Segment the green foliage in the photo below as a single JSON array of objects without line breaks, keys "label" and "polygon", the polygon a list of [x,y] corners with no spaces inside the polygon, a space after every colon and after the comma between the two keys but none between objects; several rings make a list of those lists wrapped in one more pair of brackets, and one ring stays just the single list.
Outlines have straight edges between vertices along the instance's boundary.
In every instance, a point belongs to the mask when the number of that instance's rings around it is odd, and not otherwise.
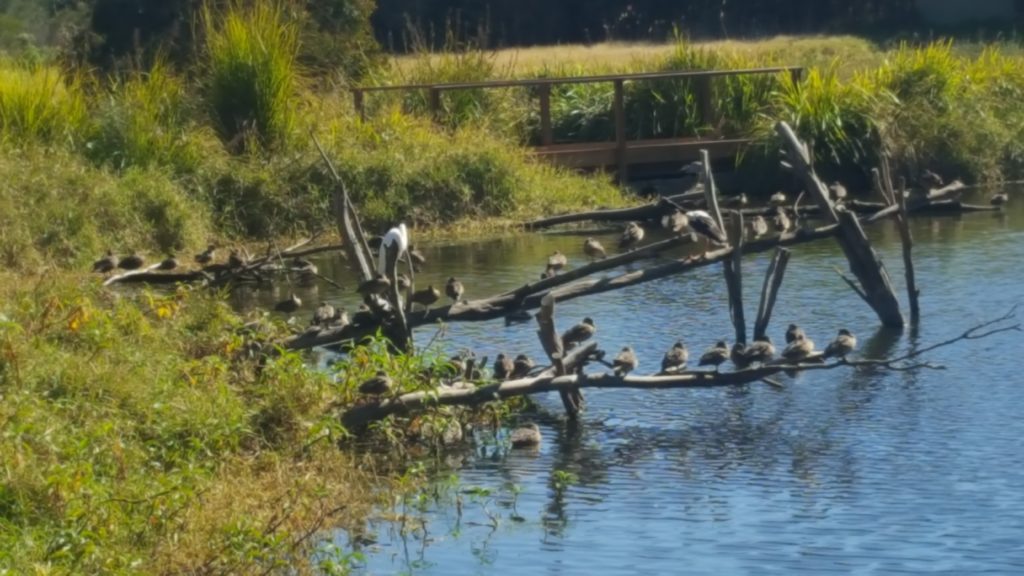
[{"label": "green foliage", "polygon": [[266,147],[282,144],[291,136],[295,128],[294,99],[296,93],[298,37],[298,26],[289,20],[282,4],[275,2],[259,2],[246,8],[239,2],[232,2],[222,13],[208,3],[204,7],[201,18],[206,41],[205,98],[215,127],[222,139],[229,143],[239,137]]},{"label": "green foliage", "polygon": [[23,65],[7,61],[0,61],[0,136],[5,142],[17,144],[30,141],[74,143],[85,118],[86,106],[78,79],[66,77],[57,67],[44,65]]}]

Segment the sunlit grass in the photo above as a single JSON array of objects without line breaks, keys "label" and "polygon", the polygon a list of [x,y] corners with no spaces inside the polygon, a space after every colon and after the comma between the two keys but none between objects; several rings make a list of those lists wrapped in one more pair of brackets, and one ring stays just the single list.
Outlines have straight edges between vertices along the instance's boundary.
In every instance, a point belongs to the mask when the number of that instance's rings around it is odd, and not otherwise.
[{"label": "sunlit grass", "polygon": [[69,77],[56,67],[44,65],[26,65],[0,59],[0,136],[8,143],[36,142],[75,144],[86,117],[86,104],[79,80]]}]

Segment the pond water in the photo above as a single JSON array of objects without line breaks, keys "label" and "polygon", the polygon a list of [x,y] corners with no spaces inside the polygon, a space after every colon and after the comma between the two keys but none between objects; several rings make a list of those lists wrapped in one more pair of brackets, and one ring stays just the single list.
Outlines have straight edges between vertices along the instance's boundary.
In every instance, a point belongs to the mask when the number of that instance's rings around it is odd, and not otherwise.
[{"label": "pond water", "polygon": [[[543,444],[537,452],[510,450],[491,444],[458,450],[433,469],[450,494],[427,503],[422,513],[427,529],[407,531],[383,520],[368,526],[377,541],[364,547],[358,574],[471,574],[535,573],[580,574],[683,573],[694,574],[889,573],[1024,574],[1024,459],[1020,359],[1024,351],[1021,334],[1009,333],[947,347],[926,357],[947,367],[941,371],[897,372],[834,370],[784,378],[784,390],[762,385],[710,390],[586,390],[587,408],[578,426],[566,425],[557,394],[538,398]],[[821,347],[843,326],[859,335],[863,357],[891,356],[949,338],[1024,301],[1024,196],[1014,189],[1006,212],[914,219],[915,259],[923,318],[918,330],[895,334],[879,331],[877,318],[832,271],[847,265],[832,239],[795,247],[768,332],[779,343],[788,322],[798,322]],[[663,352],[679,337],[696,353],[731,334],[721,267],[714,265],[688,274],[558,304],[560,329],[588,315],[595,319],[602,348],[613,351],[628,343],[637,349],[641,373],[655,372]],[[495,293],[536,277],[549,253],[558,248],[580,263],[582,236],[549,234],[426,249],[429,265],[416,283],[441,285],[450,274],[465,281],[469,298]],[[471,343],[479,356],[523,352],[543,358],[532,324],[506,327],[499,321],[450,325],[446,343],[455,349]],[[867,229],[905,302],[899,235],[893,223]],[[335,274],[347,289],[299,293],[311,308],[319,298],[355,304],[348,275],[337,261],[322,260],[321,273]],[[752,321],[769,253],[744,258],[748,320]],[[354,545],[340,532],[336,543],[347,550]],[[606,246],[614,245],[615,233],[599,236]],[[426,327],[416,335],[427,340],[435,329]]]}]

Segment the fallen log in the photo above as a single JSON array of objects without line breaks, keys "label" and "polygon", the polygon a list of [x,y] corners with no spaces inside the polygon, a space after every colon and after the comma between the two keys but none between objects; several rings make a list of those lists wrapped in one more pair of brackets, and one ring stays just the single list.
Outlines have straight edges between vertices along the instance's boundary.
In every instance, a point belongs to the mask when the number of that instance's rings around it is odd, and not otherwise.
[{"label": "fallen log", "polygon": [[[549,371],[534,377],[512,380],[478,387],[453,385],[432,390],[408,393],[391,399],[364,404],[350,409],[342,414],[340,422],[350,430],[360,429],[371,422],[380,420],[392,415],[409,413],[438,405],[459,405],[470,406],[519,396],[556,391],[560,392],[591,388],[671,389],[686,388],[707,388],[744,385],[760,381],[782,372],[828,370],[843,368],[870,368],[895,371],[910,371],[922,369],[943,369],[941,365],[925,362],[908,363],[926,353],[963,340],[976,340],[1000,333],[1022,331],[1020,323],[990,328],[1015,318],[1016,305],[1008,313],[1000,317],[969,328],[957,336],[890,359],[854,359],[825,362],[787,364],[779,363],[729,372],[689,371],[668,375],[650,376],[603,374],[574,374],[556,375]],[[569,361],[585,363],[598,348],[595,342],[579,353],[566,358],[567,366]]]},{"label": "fallen log", "polygon": [[534,231],[562,224],[590,221],[607,222],[624,222],[656,219],[671,211],[675,207],[670,203],[683,204],[702,199],[704,195],[703,190],[693,189],[684,193],[670,196],[648,204],[631,208],[615,209],[601,209],[583,212],[562,214],[523,223],[522,227],[528,231]]}]

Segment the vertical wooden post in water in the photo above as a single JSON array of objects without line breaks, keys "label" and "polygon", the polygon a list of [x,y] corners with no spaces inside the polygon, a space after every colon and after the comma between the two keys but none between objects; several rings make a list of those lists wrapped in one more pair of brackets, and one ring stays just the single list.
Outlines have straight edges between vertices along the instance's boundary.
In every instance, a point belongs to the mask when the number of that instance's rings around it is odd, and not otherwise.
[{"label": "vertical wooden post in water", "polygon": [[621,78],[614,81],[614,98],[613,107],[615,127],[616,149],[617,176],[620,183],[626,182],[628,178],[628,168],[626,154],[626,131],[624,101],[624,82]]},{"label": "vertical wooden post in water", "polygon": [[548,82],[538,85],[539,91],[540,119],[541,131],[541,144],[545,146],[553,144],[553,134],[552,130],[550,104],[551,86]]},{"label": "vertical wooden post in water", "polygon": [[828,190],[817,176],[810,162],[809,152],[786,122],[778,122],[775,129],[783,139],[788,149],[788,159],[795,172],[803,178],[806,190],[819,206],[823,217],[830,222],[839,224],[837,239],[848,261],[851,271],[859,281],[863,297],[874,310],[885,327],[901,328],[904,322],[889,275],[862,228],[856,215],[845,209],[837,211],[829,196]]},{"label": "vertical wooden post in water", "polygon": [[710,165],[710,158],[707,150],[703,148],[700,152],[703,172],[701,176],[703,181],[705,197],[708,208],[708,212],[728,238],[733,247],[732,259],[723,261],[723,270],[728,290],[730,317],[734,326],[737,343],[746,344],[746,331],[742,297],[742,277],[741,268],[743,237],[743,223],[742,214],[738,211],[734,212],[730,221],[730,226],[726,228],[717,198],[717,191]]},{"label": "vertical wooden post in water", "polygon": [[790,256],[790,251],[784,248],[777,248],[766,272],[764,283],[762,289],[760,302],[755,323],[753,336],[754,340],[759,340],[765,337],[772,312],[785,272]]}]

